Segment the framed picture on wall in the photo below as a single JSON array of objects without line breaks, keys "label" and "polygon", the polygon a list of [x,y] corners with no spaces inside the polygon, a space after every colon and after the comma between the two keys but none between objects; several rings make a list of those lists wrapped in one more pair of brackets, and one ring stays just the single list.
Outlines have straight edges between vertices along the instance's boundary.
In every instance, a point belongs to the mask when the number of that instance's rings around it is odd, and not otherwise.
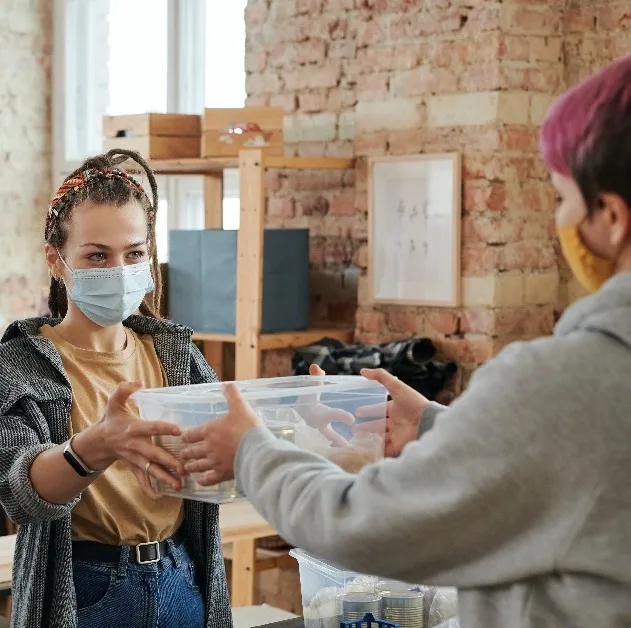
[{"label": "framed picture on wall", "polygon": [[371,158],[368,163],[369,173],[368,207],[369,241],[368,277],[371,300],[375,303],[455,307],[460,304],[461,279],[461,157],[457,153]]}]

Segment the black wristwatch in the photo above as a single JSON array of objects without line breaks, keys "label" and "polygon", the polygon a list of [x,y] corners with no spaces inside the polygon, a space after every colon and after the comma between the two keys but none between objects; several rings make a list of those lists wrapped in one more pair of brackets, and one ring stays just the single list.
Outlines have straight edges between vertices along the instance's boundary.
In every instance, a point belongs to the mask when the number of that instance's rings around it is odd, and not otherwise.
[{"label": "black wristwatch", "polygon": [[81,477],[87,477],[96,473],[97,471],[90,469],[77,455],[72,448],[72,442],[75,436],[73,435],[66,445],[63,454],[66,460]]}]

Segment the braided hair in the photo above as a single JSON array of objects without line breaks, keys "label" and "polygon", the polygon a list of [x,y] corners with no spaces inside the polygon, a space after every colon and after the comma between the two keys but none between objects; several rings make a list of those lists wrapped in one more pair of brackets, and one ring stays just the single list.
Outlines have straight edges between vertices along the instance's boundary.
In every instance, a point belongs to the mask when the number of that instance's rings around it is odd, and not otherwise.
[{"label": "braided hair", "polygon": [[[47,214],[45,230],[45,241],[60,251],[66,243],[68,235],[68,224],[71,218],[73,208],[86,201],[90,201],[98,205],[113,205],[119,208],[133,200],[138,202],[146,213],[148,228],[148,240],[151,268],[155,286],[153,292],[147,295],[139,308],[142,315],[159,318],[162,289],[161,273],[157,255],[155,227],[158,204],[158,191],[156,179],[149,165],[137,152],[124,149],[113,149],[104,154],[89,158],[76,170],[67,177],[52,201]],[[64,317],[68,309],[68,297],[65,285],[62,280],[51,277],[48,305],[53,317]],[[151,190],[151,200],[148,196],[143,187],[118,166],[129,159],[137,163],[147,176]]]}]

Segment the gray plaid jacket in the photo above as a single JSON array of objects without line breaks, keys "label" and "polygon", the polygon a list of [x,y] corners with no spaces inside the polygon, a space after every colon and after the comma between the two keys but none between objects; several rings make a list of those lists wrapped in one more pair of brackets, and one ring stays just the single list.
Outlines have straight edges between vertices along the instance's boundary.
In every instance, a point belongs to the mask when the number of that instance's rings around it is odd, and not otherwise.
[{"label": "gray plaid jacket", "polygon": [[[10,518],[19,525],[13,573],[13,628],[77,628],[76,600],[72,572],[71,511],[76,502],[59,505],[44,502],[34,490],[29,479],[29,470],[33,460],[41,452],[67,440],[72,391],[59,355],[52,344],[37,333],[43,324],[59,324],[58,320],[41,318],[20,321],[11,325],[0,342],[0,503]],[[199,569],[201,589],[205,598],[207,628],[231,628],[232,622],[220,537],[217,506],[187,501],[183,527]],[[132,315],[124,324],[136,332],[153,335],[157,354],[165,369],[170,385],[183,385],[216,381],[217,377],[191,342],[191,330],[167,321]]]}]

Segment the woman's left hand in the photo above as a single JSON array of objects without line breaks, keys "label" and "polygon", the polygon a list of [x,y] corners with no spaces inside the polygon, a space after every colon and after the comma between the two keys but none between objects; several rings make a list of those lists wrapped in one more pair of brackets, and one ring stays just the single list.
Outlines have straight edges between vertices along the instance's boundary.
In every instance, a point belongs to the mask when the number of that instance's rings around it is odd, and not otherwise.
[{"label": "woman's left hand", "polygon": [[224,385],[224,393],[228,406],[227,414],[204,425],[186,430],[182,434],[182,441],[188,445],[181,450],[181,458],[185,465],[185,471],[189,473],[201,473],[196,482],[203,486],[210,486],[234,478],[234,463],[241,440],[252,429],[261,426],[262,422],[244,398],[234,383]]}]

